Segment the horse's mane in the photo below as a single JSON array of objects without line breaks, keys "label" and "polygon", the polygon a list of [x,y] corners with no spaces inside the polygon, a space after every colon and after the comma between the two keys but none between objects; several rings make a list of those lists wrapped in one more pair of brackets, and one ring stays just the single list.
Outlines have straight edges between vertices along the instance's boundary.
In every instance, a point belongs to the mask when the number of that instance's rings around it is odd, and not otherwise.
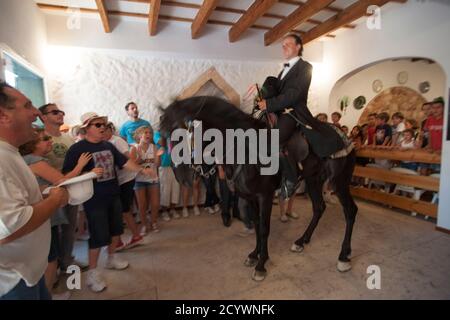
[{"label": "horse's mane", "polygon": [[174,123],[179,125],[187,121],[198,120],[202,121],[205,127],[216,128],[222,131],[226,129],[236,129],[240,128],[246,130],[251,128],[258,129],[265,128],[265,124],[260,120],[254,118],[229,102],[217,97],[207,96],[198,96],[176,101],[163,110],[163,114],[161,118],[161,130],[168,132],[174,130]]}]

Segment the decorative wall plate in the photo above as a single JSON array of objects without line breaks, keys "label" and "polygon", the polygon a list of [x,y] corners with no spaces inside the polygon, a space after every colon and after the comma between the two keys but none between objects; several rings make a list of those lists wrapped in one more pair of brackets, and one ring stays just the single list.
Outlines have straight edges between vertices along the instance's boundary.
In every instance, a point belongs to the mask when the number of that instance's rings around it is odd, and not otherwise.
[{"label": "decorative wall plate", "polygon": [[372,88],[374,92],[378,93],[383,89],[383,85],[382,81],[377,79],[377,80],[374,81],[372,85]]},{"label": "decorative wall plate", "polygon": [[359,110],[363,108],[366,103],[366,98],[363,96],[359,96],[353,101],[353,105],[356,110]]},{"label": "decorative wall plate", "polygon": [[409,76],[407,72],[405,71],[401,71],[403,72],[399,72],[397,76],[397,80],[399,84],[405,84],[408,80]]},{"label": "decorative wall plate", "polygon": [[425,93],[429,92],[430,88],[431,87],[429,82],[427,81],[425,81],[419,84],[419,91],[424,94]]}]

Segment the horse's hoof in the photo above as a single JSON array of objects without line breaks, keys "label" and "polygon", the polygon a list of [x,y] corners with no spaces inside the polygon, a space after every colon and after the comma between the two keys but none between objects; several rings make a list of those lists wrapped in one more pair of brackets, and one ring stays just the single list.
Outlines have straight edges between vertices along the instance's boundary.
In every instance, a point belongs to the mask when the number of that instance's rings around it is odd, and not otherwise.
[{"label": "horse's hoof", "polygon": [[264,280],[266,276],[266,272],[259,271],[255,270],[252,275],[252,279],[255,281],[260,282]]},{"label": "horse's hoof", "polygon": [[291,246],[290,250],[293,252],[300,253],[304,250],[304,247],[302,246],[297,245],[295,243]]},{"label": "horse's hoof", "polygon": [[247,257],[247,258],[244,263],[245,266],[248,267],[252,267],[256,266],[256,265],[258,261],[258,260]]},{"label": "horse's hoof", "polygon": [[346,272],[350,270],[351,270],[352,267],[350,262],[344,262],[338,261],[337,266],[337,270],[340,272]]}]

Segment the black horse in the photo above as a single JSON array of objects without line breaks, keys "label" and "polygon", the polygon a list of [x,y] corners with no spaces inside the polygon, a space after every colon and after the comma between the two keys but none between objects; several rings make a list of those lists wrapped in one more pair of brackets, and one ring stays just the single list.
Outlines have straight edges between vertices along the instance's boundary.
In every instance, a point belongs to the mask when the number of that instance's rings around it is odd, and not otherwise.
[{"label": "black horse", "polygon": [[[326,177],[331,182],[343,208],[346,221],[346,230],[338,260],[337,269],[342,272],[350,270],[351,238],[356,215],[358,209],[350,193],[349,187],[355,164],[355,155],[354,151],[343,157],[334,159],[321,159],[312,153],[306,140],[300,130],[293,135],[287,145],[288,153],[298,163],[299,173],[306,183],[308,192],[313,204],[313,217],[305,232],[295,242],[291,247],[291,251],[299,253],[303,251],[304,245],[309,243],[312,235],[326,207],[322,194],[322,187]],[[268,252],[268,238],[270,231],[270,220],[272,208],[272,201],[276,190],[280,185],[282,175],[278,172],[272,175],[261,175],[260,171],[262,164],[225,164],[227,179],[231,180],[238,195],[247,201],[254,212],[253,217],[256,234],[256,247],[248,256],[245,262],[245,266],[256,266],[252,278],[257,281],[262,281],[266,275],[265,264],[269,257]],[[203,130],[214,128],[220,130],[225,137],[225,129],[267,129],[266,122],[254,118],[228,102],[215,97],[193,97],[180,101],[176,101],[162,111],[160,127],[163,132],[169,134],[178,128],[186,128],[189,121],[197,120],[202,122]],[[175,170],[180,183],[185,183],[192,175],[192,169],[187,165],[178,165]],[[247,154],[249,150],[248,143],[246,149]]]}]

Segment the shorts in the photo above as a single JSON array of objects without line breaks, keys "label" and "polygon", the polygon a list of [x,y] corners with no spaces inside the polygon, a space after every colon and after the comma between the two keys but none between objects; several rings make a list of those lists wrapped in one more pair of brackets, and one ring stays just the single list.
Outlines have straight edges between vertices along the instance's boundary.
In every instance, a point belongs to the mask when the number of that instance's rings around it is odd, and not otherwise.
[{"label": "shorts", "polygon": [[159,187],[159,181],[151,182],[146,182],[136,181],[134,187],[134,189],[135,191],[140,189],[152,187]]},{"label": "shorts", "polygon": [[160,184],[161,206],[168,207],[172,204],[178,204],[180,200],[180,186],[177,181],[174,174],[172,167],[159,167]]},{"label": "shorts", "polygon": [[90,235],[89,242],[89,249],[95,249],[100,248],[111,244],[112,237],[116,236],[120,236],[123,232],[122,206],[119,193],[116,195],[109,195],[95,196],[87,202],[84,203],[84,207],[86,215]]},{"label": "shorts", "polygon": [[52,227],[51,228],[51,236],[50,249],[48,257],[48,263],[53,262],[59,258],[60,254],[60,239],[59,226],[54,226]]},{"label": "shorts", "polygon": [[419,164],[414,162],[401,162],[400,165],[401,168],[404,168],[409,169],[415,171],[417,171],[419,166]]},{"label": "shorts", "polygon": [[135,181],[134,179],[130,181],[122,184],[121,186],[120,184],[120,197],[122,208],[122,212],[125,213],[130,212],[131,210],[134,198],[134,191]]},{"label": "shorts", "polygon": [[436,164],[420,163],[419,166],[419,168],[424,169],[428,169],[432,171],[432,173],[440,173],[441,169],[441,165],[440,164]]}]

